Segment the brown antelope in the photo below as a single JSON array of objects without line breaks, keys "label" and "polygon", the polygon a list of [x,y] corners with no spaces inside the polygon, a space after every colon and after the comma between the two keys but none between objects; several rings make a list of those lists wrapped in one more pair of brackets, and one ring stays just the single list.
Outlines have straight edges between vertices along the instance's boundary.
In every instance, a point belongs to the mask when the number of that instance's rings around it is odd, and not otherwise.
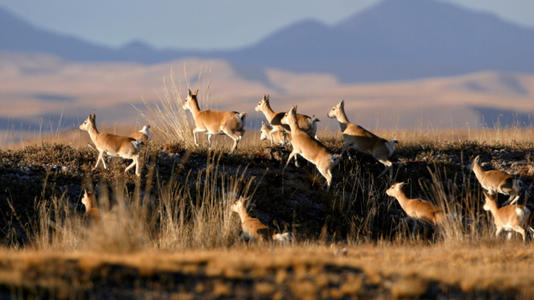
[{"label": "brown antelope", "polygon": [[286,167],[288,165],[292,158],[295,158],[295,164],[298,168],[297,154],[303,157],[308,161],[314,164],[322,175],[326,179],[327,189],[329,191],[332,179],[332,168],[336,166],[339,162],[339,158],[338,155],[331,154],[325,146],[318,141],[309,136],[306,132],[299,128],[297,121],[296,107],[293,107],[285,114],[281,120],[282,124],[286,124],[290,126],[291,140],[291,144],[293,148],[286,163]]},{"label": "brown antelope", "polygon": [[508,236],[509,240],[511,237],[512,231],[518,232],[522,237],[524,242],[526,239],[526,235],[525,228],[534,233],[534,229],[530,226],[531,216],[530,210],[524,205],[509,205],[499,208],[497,204],[497,199],[496,194],[493,194],[483,191],[485,198],[485,203],[483,207],[484,211],[490,211],[493,216],[496,229],[496,236],[499,236],[502,230],[509,231]]},{"label": "brown antelope", "polygon": [[86,215],[90,217],[95,218],[100,217],[100,212],[98,208],[94,206],[95,204],[95,198],[93,193],[92,192],[88,192],[85,189],[84,194],[84,195],[81,201],[85,208]]},{"label": "brown antelope", "polygon": [[484,171],[479,163],[480,159],[480,155],[477,155],[472,162],[471,167],[478,181],[483,188],[491,194],[502,193],[500,194],[508,195],[509,197],[505,204],[515,204],[519,198],[521,181],[519,179],[515,179],[510,175],[502,171],[498,170],[494,170]]},{"label": "brown antelope", "polygon": [[[284,116],[284,112],[275,113],[272,109],[270,105],[270,95],[265,95],[258,103],[256,107],[255,106],[255,111],[262,112],[271,126],[273,126],[273,130],[271,133],[284,130],[287,132],[291,131],[288,125],[281,122],[281,120]],[[314,117],[310,117],[306,115],[301,114],[297,114],[297,121],[299,128],[306,132],[309,135],[317,139],[316,133],[317,129],[317,124],[320,120]]]},{"label": "brown antelope", "polygon": [[391,177],[392,173],[392,163],[389,159],[393,153],[398,142],[395,140],[388,141],[374,134],[360,126],[349,122],[344,110],[344,100],[331,108],[327,115],[330,118],[336,118],[338,122],[343,136],[344,142],[341,155],[347,152],[349,159],[351,159],[348,149],[351,148],[361,152],[370,154],[378,161],[384,165],[385,169],[380,173],[378,177],[382,176],[389,169]]},{"label": "brown antelope", "polygon": [[231,211],[238,213],[241,221],[241,225],[243,233],[248,239],[253,240],[266,241],[271,240],[275,240],[286,244],[290,242],[291,236],[288,232],[283,233],[279,233],[273,234],[271,229],[256,218],[250,217],[246,209],[246,205],[250,199],[241,197],[231,206]]},{"label": "brown antelope", "polygon": [[103,156],[105,153],[111,156],[118,156],[127,159],[133,159],[132,163],[124,170],[126,172],[135,166],[135,174],[140,177],[139,158],[139,152],[142,142],[137,141],[133,138],[106,133],[99,132],[96,126],[95,119],[95,114],[90,114],[86,120],[79,126],[80,129],[88,132],[91,139],[95,145],[99,153],[96,164],[93,169],[94,171],[98,166],[101,161],[105,170],[107,167]]},{"label": "brown antelope", "polygon": [[188,92],[183,109],[191,111],[195,124],[193,131],[195,145],[198,146],[197,137],[197,133],[207,133],[208,137],[208,145],[211,149],[212,135],[225,134],[233,139],[234,143],[231,152],[233,153],[242,137],[245,131],[244,126],[246,113],[233,111],[200,110],[197,99],[198,89],[194,94],[189,89]]},{"label": "brown antelope", "polygon": [[273,144],[278,146],[282,146],[282,147],[286,145],[287,137],[288,134],[284,131],[278,131],[274,132],[273,133],[274,129],[263,121],[262,122],[261,133],[260,140],[269,140],[272,146]]},{"label": "brown antelope", "polygon": [[404,182],[397,182],[392,185],[386,192],[387,195],[396,198],[401,207],[409,217],[415,218],[434,225],[440,225],[444,223],[446,219],[446,215],[442,210],[431,203],[429,201],[417,198],[413,199],[408,198],[402,189],[405,184]]},{"label": "brown antelope", "polygon": [[150,126],[151,125],[144,125],[142,129],[133,133],[129,136],[137,141],[138,141],[142,142],[146,144],[151,137],[151,133],[149,132]]}]

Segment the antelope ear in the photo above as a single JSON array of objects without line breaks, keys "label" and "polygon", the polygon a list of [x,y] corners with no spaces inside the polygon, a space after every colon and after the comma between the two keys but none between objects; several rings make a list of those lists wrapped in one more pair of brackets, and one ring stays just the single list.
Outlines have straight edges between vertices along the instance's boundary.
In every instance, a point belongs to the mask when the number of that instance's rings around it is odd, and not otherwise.
[{"label": "antelope ear", "polygon": [[191,89],[188,89],[188,95],[191,96],[192,96],[192,92]]},{"label": "antelope ear", "polygon": [[196,97],[198,95],[199,89],[197,89],[194,94]]},{"label": "antelope ear", "polygon": [[89,114],[91,115],[89,116],[91,120],[93,120],[94,121],[96,117],[94,113],[91,113],[93,114]]},{"label": "antelope ear", "polygon": [[343,98],[339,104],[340,107],[343,108],[344,108],[344,101]]}]

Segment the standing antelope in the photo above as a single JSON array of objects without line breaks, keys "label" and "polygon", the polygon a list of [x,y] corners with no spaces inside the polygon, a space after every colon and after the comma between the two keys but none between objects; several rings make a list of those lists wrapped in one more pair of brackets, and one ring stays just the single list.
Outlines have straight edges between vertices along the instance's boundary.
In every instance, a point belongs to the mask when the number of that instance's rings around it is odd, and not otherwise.
[{"label": "standing antelope", "polygon": [[339,157],[330,153],[326,147],[318,141],[309,136],[306,132],[299,128],[297,121],[296,107],[292,107],[282,118],[281,122],[290,126],[291,138],[291,144],[293,148],[286,163],[286,167],[288,165],[292,158],[295,158],[295,164],[298,168],[297,154],[303,157],[307,160],[315,165],[321,174],[325,177],[328,191],[332,180],[332,168],[336,166],[339,162]]},{"label": "standing antelope", "polygon": [[272,127],[267,124],[262,120],[262,123],[260,140],[269,140],[271,144],[271,146],[274,144],[282,147],[286,145],[287,135],[288,134],[284,131],[277,131],[273,132],[274,130]]},{"label": "standing antelope", "polygon": [[95,170],[101,161],[105,170],[107,167],[103,155],[106,153],[111,156],[118,156],[127,159],[133,159],[132,163],[124,170],[126,172],[135,166],[135,174],[140,177],[139,158],[139,151],[142,142],[134,140],[134,138],[99,132],[96,126],[95,119],[95,114],[90,114],[86,120],[79,126],[80,129],[88,132],[91,139],[95,145],[99,153],[96,164],[92,170]]},{"label": "standing antelope", "polygon": [[534,229],[530,226],[531,216],[530,210],[524,205],[509,205],[498,208],[496,195],[483,191],[485,198],[485,203],[483,207],[484,211],[490,211],[493,216],[496,229],[496,237],[500,234],[502,230],[509,231],[508,236],[509,240],[513,231],[520,233],[524,242],[526,239],[526,235],[525,228],[534,233]]},{"label": "standing antelope", "polygon": [[330,118],[336,118],[338,122],[343,136],[344,142],[341,155],[347,152],[350,160],[351,158],[348,149],[351,148],[364,153],[368,153],[385,166],[385,169],[380,173],[378,177],[382,176],[388,169],[390,172],[390,176],[392,176],[392,163],[389,159],[393,153],[396,145],[399,142],[395,140],[388,141],[374,134],[360,126],[349,122],[344,110],[344,100],[331,108],[327,115]]},{"label": "standing antelope", "polygon": [[149,132],[150,126],[151,125],[144,125],[141,130],[137,131],[133,133],[129,136],[137,141],[140,141],[146,144],[151,137],[151,133]]},{"label": "standing antelope", "polygon": [[240,217],[242,230],[244,234],[248,239],[253,240],[267,241],[268,240],[276,240],[285,244],[290,243],[291,236],[289,232],[273,234],[270,228],[264,224],[258,219],[249,216],[246,209],[246,205],[249,199],[241,197],[231,206],[231,211],[238,213],[239,217]]},{"label": "standing antelope", "polygon": [[[271,126],[273,126],[273,131],[271,131],[271,134],[275,132],[284,130],[287,132],[291,131],[288,125],[281,122],[281,120],[284,116],[284,112],[275,113],[272,109],[270,105],[270,95],[265,95],[258,103],[256,107],[255,106],[255,111],[262,112]],[[297,114],[297,121],[298,127],[304,131],[309,135],[317,139],[316,133],[317,129],[317,124],[320,120],[314,117],[310,117],[306,115],[301,114]]]},{"label": "standing antelope", "polygon": [[84,194],[84,195],[81,201],[85,208],[86,214],[88,216],[94,218],[96,218],[100,216],[100,212],[98,208],[94,206],[95,202],[94,194],[92,192],[88,192],[85,189]]},{"label": "standing antelope", "polygon": [[198,132],[207,133],[208,137],[208,145],[211,149],[212,136],[218,134],[225,134],[233,139],[234,143],[231,152],[233,153],[242,137],[245,131],[244,126],[246,113],[233,111],[200,110],[197,98],[198,90],[193,94],[189,88],[189,91],[182,109],[191,111],[195,124],[193,131],[195,145],[198,146],[197,137]]},{"label": "standing antelope", "polygon": [[519,198],[521,181],[519,179],[515,179],[510,175],[502,171],[498,170],[494,170],[484,171],[479,163],[480,155],[477,155],[472,162],[471,167],[478,181],[483,188],[491,194],[502,193],[500,194],[508,195],[509,197],[505,204],[515,204]]},{"label": "standing antelope", "polygon": [[415,218],[429,223],[433,225],[439,225],[443,224],[446,219],[446,215],[442,210],[431,203],[429,201],[417,198],[413,199],[408,198],[402,189],[405,184],[404,182],[399,182],[393,184],[386,192],[387,195],[396,198],[401,207],[409,217]]}]

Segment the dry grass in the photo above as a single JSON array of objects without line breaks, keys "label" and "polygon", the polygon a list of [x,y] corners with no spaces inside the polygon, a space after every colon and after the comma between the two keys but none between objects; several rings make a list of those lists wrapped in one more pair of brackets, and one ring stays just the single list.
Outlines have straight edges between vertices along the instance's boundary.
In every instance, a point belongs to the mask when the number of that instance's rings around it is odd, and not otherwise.
[{"label": "dry grass", "polygon": [[[148,295],[152,286],[158,285],[157,292],[168,296],[180,293],[198,297],[210,298],[223,296],[234,297],[249,297],[257,293],[265,297],[329,298],[334,297],[375,297],[380,296],[433,298],[438,296],[453,297],[527,297],[533,293],[534,277],[531,271],[534,266],[534,249],[514,242],[497,247],[492,243],[473,245],[467,244],[403,245],[384,243],[348,246],[346,256],[335,255],[332,247],[327,247],[305,244],[288,247],[243,247],[214,250],[186,250],[179,253],[147,251],[120,255],[107,253],[83,252],[68,253],[26,251],[22,252],[2,251],[0,257],[0,286],[11,287],[11,291],[31,294],[52,293],[101,296],[112,288],[114,295]],[[96,280],[100,282],[98,288],[90,283]],[[180,284],[172,284],[178,277]],[[347,247],[342,244],[334,247]]]}]

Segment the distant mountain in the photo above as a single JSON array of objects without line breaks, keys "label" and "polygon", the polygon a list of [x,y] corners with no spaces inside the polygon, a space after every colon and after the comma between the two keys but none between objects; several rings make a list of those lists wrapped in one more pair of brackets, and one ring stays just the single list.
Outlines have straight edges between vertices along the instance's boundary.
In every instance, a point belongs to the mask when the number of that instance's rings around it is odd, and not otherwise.
[{"label": "distant mountain", "polygon": [[185,51],[169,49],[156,49],[141,41],[135,41],[117,49],[96,45],[79,39],[42,30],[0,8],[0,50],[20,52],[38,52],[52,54],[74,61],[131,61],[143,63],[157,63],[185,57],[218,58],[229,60],[238,71],[264,79],[261,74],[265,67],[274,67],[297,72],[321,72],[332,73],[345,82],[384,81],[455,75],[484,70],[534,72],[534,29],[526,28],[506,22],[490,14],[472,11],[449,4],[432,0],[385,0],[374,6],[354,15],[333,26],[328,26],[313,20],[305,20],[276,31],[255,44],[244,48],[226,51]]}]

